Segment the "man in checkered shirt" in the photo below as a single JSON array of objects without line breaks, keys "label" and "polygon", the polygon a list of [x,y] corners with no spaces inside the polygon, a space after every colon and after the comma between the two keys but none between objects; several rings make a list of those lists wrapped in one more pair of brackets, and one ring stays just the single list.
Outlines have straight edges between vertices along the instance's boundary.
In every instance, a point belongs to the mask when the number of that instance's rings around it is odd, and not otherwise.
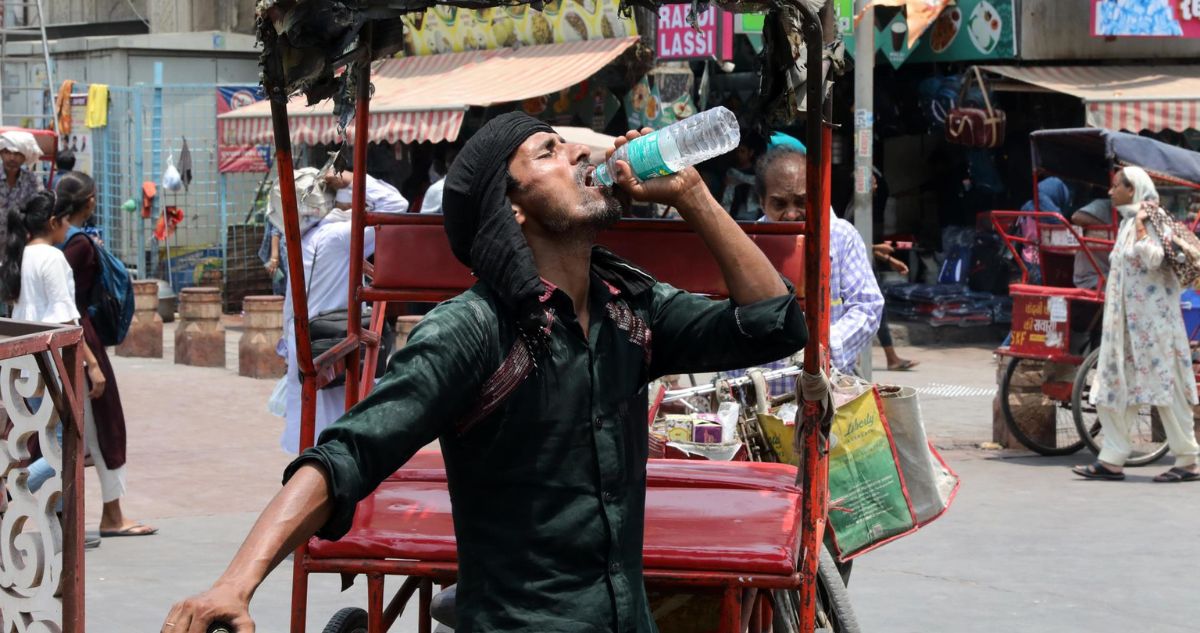
[{"label": "man in checkered shirt", "polygon": [[[829,348],[833,367],[843,373],[855,373],[860,355],[870,344],[877,331],[884,306],[884,300],[872,270],[867,248],[857,230],[848,222],[831,215],[830,236],[831,275],[830,283],[831,319]],[[807,162],[805,154],[791,147],[784,146],[772,149],[759,160],[756,170],[756,190],[765,214],[759,221],[801,221],[805,219],[807,192],[805,175]],[[781,378],[768,383],[772,396],[786,393],[794,389],[794,378]],[[767,366],[772,369],[791,366],[791,359],[784,359]]]}]

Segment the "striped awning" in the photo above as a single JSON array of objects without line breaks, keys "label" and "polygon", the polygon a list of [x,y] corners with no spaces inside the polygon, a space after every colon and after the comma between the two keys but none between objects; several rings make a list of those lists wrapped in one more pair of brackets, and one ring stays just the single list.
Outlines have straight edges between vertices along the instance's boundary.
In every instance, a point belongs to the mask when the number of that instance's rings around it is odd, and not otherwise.
[{"label": "striped awning", "polygon": [[[486,51],[477,51],[384,60],[372,73],[372,93],[369,137],[372,142],[408,143],[453,141],[457,138],[467,109],[549,95],[586,80],[625,51],[637,37],[552,44]],[[221,145],[245,145],[272,144],[273,140],[269,101],[261,101],[218,116],[218,133]],[[333,143],[341,139],[330,99],[313,106],[305,106],[303,96],[296,96],[288,106],[291,141],[297,144]],[[352,121],[345,133],[352,136],[354,125]]]},{"label": "striped awning", "polygon": [[1200,65],[1157,65],[1153,66],[1046,66],[1028,67],[992,66],[982,67],[986,71],[1028,84],[1078,97],[1083,101],[1086,109],[1087,124],[1091,126],[1137,133],[1146,130],[1157,132],[1167,129],[1182,132],[1188,129],[1200,129]]}]

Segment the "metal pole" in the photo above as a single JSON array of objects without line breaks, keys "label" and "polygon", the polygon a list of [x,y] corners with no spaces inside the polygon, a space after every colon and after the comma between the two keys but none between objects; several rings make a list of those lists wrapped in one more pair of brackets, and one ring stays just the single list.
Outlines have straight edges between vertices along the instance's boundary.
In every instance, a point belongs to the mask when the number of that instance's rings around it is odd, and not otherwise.
[{"label": "metal pole", "polygon": [[[163,131],[163,65],[162,61],[156,61],[153,66],[154,72],[154,82],[151,121],[151,168],[150,181],[159,180],[162,173]],[[149,254],[149,266],[156,275],[158,262],[158,247],[155,243]],[[156,207],[165,208],[166,189],[162,187],[158,191]],[[169,269],[166,276],[167,283],[174,289]],[[146,239],[144,229],[139,236],[143,244]],[[152,208],[152,220],[154,209]]]},{"label": "metal pole", "polygon": [[[134,177],[132,185],[138,200],[141,201],[142,187],[145,176],[143,123],[144,109],[141,85],[132,87],[132,108],[131,123],[134,134],[133,154],[134,160]],[[137,226],[135,239],[139,277],[144,280],[152,278],[146,251],[145,236],[146,221],[139,203],[136,220]],[[153,200],[150,211],[153,212]]]},{"label": "metal pole", "polygon": [[[38,13],[39,25],[42,40],[44,61],[46,68],[48,86],[47,95],[47,100],[54,104],[55,89],[53,65],[48,48],[48,43],[43,6],[42,0],[37,0],[36,4]],[[54,109],[54,105],[50,105],[51,114],[50,118],[51,124],[50,129],[54,130],[57,137],[57,114]]]},{"label": "metal pole", "polygon": [[[872,193],[873,141],[873,84],[875,53],[875,24],[874,9],[868,9],[869,0],[857,0],[854,13],[863,15],[855,30],[854,88],[855,100],[854,125],[854,176],[855,187],[853,199],[854,222],[868,249],[868,261],[874,264],[874,257],[871,250],[874,241],[873,230],[873,197]],[[868,346],[862,353],[858,364],[861,377],[870,382],[872,371],[872,347]]]},{"label": "metal pole", "polygon": [[358,292],[363,282],[363,264],[365,257],[365,229],[367,158],[369,132],[371,63],[373,56],[373,27],[369,24],[361,31],[359,39],[360,57],[346,73],[356,72],[356,93],[354,123],[353,153],[354,157],[352,187],[349,280],[347,313],[348,317],[347,337],[355,340],[354,348],[345,358],[345,401],[347,410],[357,404],[359,397],[359,378],[362,334],[361,321],[361,301]]}]

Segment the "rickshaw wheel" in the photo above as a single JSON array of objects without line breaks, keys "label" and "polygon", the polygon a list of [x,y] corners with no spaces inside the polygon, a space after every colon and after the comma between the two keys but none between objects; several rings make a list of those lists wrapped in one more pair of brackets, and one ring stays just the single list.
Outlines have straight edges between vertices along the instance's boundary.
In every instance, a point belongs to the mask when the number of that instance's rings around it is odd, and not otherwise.
[{"label": "rickshaw wheel", "polygon": [[[1095,406],[1089,403],[1090,390],[1098,361],[1099,349],[1096,349],[1086,358],[1077,375],[1072,392],[1072,411],[1076,427],[1085,444],[1093,453],[1098,455],[1103,445],[1103,434]],[[1162,458],[1169,450],[1157,409],[1153,407],[1143,407],[1131,433],[1131,440],[1134,450],[1129,459],[1125,462],[1124,466],[1141,466],[1153,463]]]},{"label": "rickshaw wheel", "polygon": [[[1070,401],[1065,389],[1060,401],[1046,395],[1045,387],[1051,383],[1052,374],[1063,366],[1030,359],[1013,357],[1006,368],[1000,387],[1000,404],[1007,428],[1016,440],[1034,452],[1047,456],[1060,456],[1073,454],[1084,446],[1084,442],[1078,435],[1070,407]],[[1047,423],[1051,413],[1054,419],[1052,429]],[[1064,388],[1072,383],[1066,381],[1054,381],[1065,382]],[[1040,362],[1042,369],[1034,369]]]},{"label": "rickshaw wheel", "polygon": [[[857,622],[846,586],[832,556],[826,547],[822,546],[819,561],[817,581],[817,611],[816,626],[818,630],[834,633],[860,633],[861,630]],[[799,596],[797,591],[773,591],[774,604],[773,631],[777,633],[797,633],[799,617]]]},{"label": "rickshaw wheel", "polygon": [[363,609],[355,607],[348,607],[341,609],[335,613],[323,630],[323,633],[366,633],[368,629],[368,613]]}]

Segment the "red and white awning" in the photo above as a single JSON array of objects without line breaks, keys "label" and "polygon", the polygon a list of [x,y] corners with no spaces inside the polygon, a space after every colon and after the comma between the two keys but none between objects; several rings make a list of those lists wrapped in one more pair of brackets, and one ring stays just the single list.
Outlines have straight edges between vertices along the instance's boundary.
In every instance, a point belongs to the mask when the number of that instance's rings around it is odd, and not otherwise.
[{"label": "red and white awning", "polygon": [[[372,73],[374,92],[371,102],[369,141],[400,143],[453,141],[457,138],[467,109],[549,95],[588,79],[636,42],[635,37],[565,43],[385,60]],[[269,101],[261,101],[218,116],[218,134],[221,145],[255,145],[273,143]],[[288,104],[291,142],[299,144],[331,143],[340,140],[331,100],[307,107],[301,95]],[[352,121],[346,132],[350,137],[354,126]]]},{"label": "red and white awning", "polygon": [[1084,102],[1088,126],[1136,132],[1147,130],[1158,132],[1167,129],[1182,132],[1188,129],[1200,129],[1200,66],[1170,65],[1151,66],[1043,66],[1031,67],[987,66],[983,70],[1028,84],[1078,97]]}]

